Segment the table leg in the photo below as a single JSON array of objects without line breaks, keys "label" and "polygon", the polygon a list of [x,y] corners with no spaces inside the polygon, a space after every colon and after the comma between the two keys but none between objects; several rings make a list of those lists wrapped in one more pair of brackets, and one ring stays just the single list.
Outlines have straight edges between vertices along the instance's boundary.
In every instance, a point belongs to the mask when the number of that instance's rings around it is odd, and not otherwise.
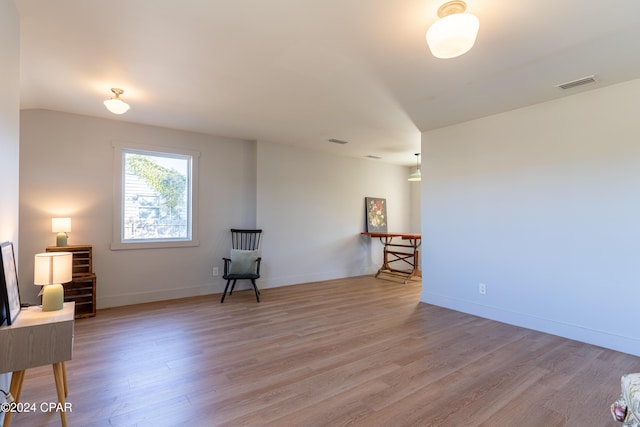
[{"label": "table leg", "polygon": [[[382,272],[388,272],[392,274],[401,275],[404,279],[404,284],[407,284],[412,277],[417,276],[419,271],[418,264],[419,253],[418,248],[420,245],[420,239],[409,239],[409,244],[392,243],[392,237],[386,237],[380,237],[380,241],[383,245],[383,264],[375,275],[376,279]],[[392,268],[391,263],[402,261],[410,267],[410,270],[403,270]],[[401,251],[394,249],[396,247],[407,249]],[[408,248],[412,252],[405,252]]]},{"label": "table leg", "polygon": [[383,245],[383,263],[376,274],[375,277],[376,279],[380,274],[380,273],[387,270],[391,270],[390,265],[389,267],[388,251],[388,247],[392,240],[392,238],[388,237],[380,237],[380,241]]},{"label": "table leg", "polygon": [[61,362],[62,368],[63,379],[64,387],[64,391],[65,399],[68,395],[67,376],[66,367],[65,362]]},{"label": "table leg", "polygon": [[[10,393],[14,397],[15,403],[19,401],[21,390],[24,378],[25,370],[13,372],[10,384]],[[3,423],[3,427],[9,427],[11,422],[12,412],[6,412]]]},{"label": "table leg", "polygon": [[412,262],[409,262],[412,268],[412,270],[408,273],[408,277],[407,277],[404,282],[406,285],[410,279],[414,276],[416,276],[418,271],[419,271],[418,264],[419,252],[415,243],[412,240],[413,250],[413,254],[412,258],[413,258]]},{"label": "table leg", "polygon": [[61,421],[62,427],[67,427],[66,419],[66,415],[64,410],[65,406],[66,387],[65,374],[64,372],[65,370],[63,362],[53,363],[53,369],[58,399],[58,401],[61,405],[63,409],[60,411]]}]

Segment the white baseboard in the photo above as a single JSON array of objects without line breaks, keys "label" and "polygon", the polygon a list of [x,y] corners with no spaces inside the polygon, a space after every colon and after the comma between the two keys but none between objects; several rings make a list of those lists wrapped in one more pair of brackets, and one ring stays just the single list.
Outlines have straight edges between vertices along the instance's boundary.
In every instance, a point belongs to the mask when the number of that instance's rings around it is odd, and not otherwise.
[{"label": "white baseboard", "polygon": [[152,302],[191,297],[220,293],[223,291],[218,288],[218,284],[206,284],[204,285],[186,288],[179,288],[163,290],[156,290],[145,292],[130,293],[118,295],[102,297],[97,297],[97,308],[99,309]]},{"label": "white baseboard", "polygon": [[585,328],[579,325],[564,323],[523,313],[475,303],[470,301],[457,299],[442,295],[428,292],[423,290],[420,297],[421,302],[430,304],[470,314],[489,319],[562,337],[634,355],[640,357],[640,340],[603,331]]},{"label": "white baseboard", "polygon": [[377,270],[377,269],[372,273],[360,268],[358,268],[351,271],[334,271],[318,273],[301,274],[297,275],[279,276],[264,277],[258,280],[258,287],[269,288],[299,284],[325,281],[330,280],[374,274]]}]

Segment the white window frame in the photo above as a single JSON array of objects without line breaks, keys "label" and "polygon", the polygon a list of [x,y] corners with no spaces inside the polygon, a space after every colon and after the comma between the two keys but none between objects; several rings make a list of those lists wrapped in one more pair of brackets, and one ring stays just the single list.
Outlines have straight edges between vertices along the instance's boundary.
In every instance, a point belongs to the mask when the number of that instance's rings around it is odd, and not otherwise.
[{"label": "white window frame", "polygon": [[[186,247],[199,246],[198,235],[198,175],[198,167],[200,152],[181,148],[147,145],[115,141],[113,143],[114,195],[113,230],[111,250]],[[124,157],[124,152],[140,152],[140,154],[167,156],[175,155],[191,157],[191,179],[188,188],[190,201],[188,208],[190,216],[190,226],[191,234],[189,239],[144,239],[132,241],[124,240],[123,235],[124,183],[125,185],[124,174],[125,170]]]}]

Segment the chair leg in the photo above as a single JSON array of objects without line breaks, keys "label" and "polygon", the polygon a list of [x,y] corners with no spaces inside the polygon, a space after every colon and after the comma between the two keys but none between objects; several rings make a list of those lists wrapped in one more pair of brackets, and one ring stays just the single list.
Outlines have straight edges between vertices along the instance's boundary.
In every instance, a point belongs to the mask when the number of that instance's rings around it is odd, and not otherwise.
[{"label": "chair leg", "polygon": [[236,283],[237,280],[233,280],[233,282],[230,290],[229,295],[231,295],[235,287]]},{"label": "chair leg", "polygon": [[252,284],[254,289],[257,301],[259,304],[260,300],[259,297],[260,293],[256,284],[255,279],[251,279]]},{"label": "chair leg", "polygon": [[232,280],[228,280],[226,285],[221,299],[221,303],[223,303],[227,292],[227,290],[231,281]]}]

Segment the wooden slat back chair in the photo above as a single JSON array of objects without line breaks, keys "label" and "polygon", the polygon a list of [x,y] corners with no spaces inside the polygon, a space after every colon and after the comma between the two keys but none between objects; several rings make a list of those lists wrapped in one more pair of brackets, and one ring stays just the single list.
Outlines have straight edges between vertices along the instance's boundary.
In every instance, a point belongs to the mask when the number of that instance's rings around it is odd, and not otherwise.
[{"label": "wooden slat back chair", "polygon": [[[231,253],[229,258],[223,258],[224,262],[224,272],[223,277],[227,282],[221,300],[223,304],[228,290],[230,296],[235,288],[236,280],[250,280],[255,292],[257,302],[260,302],[260,292],[256,284],[256,279],[260,278],[260,269],[261,257],[259,251],[262,229],[231,229],[232,246]],[[231,283],[231,289],[228,288]]]}]

